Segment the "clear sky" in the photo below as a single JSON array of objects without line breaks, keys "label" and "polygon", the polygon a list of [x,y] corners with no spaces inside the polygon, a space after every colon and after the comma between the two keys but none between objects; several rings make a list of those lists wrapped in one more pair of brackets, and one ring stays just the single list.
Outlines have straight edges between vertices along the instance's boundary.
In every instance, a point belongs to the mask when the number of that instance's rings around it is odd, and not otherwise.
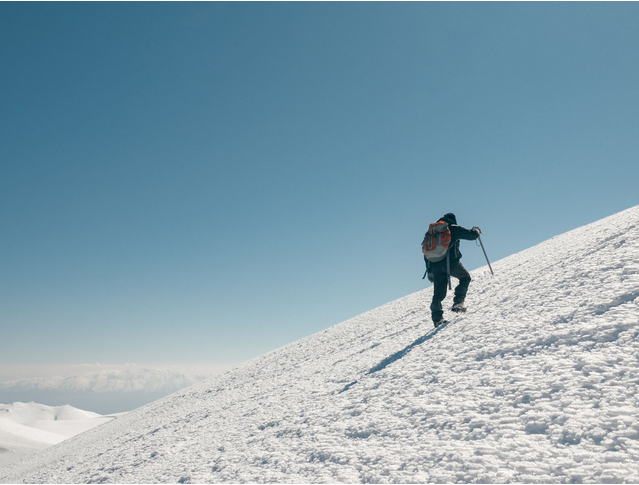
[{"label": "clear sky", "polygon": [[[489,256],[495,261],[556,235],[639,203],[639,3],[77,3],[0,3],[0,364],[58,365],[91,362],[182,363],[243,361],[425,287],[420,242],[426,226],[447,211],[456,212],[460,225],[482,227]],[[469,242],[461,246],[469,270],[484,265],[482,251]]]}]

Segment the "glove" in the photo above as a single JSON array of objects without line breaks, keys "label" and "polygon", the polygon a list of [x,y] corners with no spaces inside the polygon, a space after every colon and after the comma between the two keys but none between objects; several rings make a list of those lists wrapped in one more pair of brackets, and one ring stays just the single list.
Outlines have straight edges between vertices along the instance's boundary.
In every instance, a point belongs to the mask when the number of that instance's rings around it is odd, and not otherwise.
[{"label": "glove", "polygon": [[434,283],[434,277],[433,273],[429,272],[427,275],[428,280],[432,283]]},{"label": "glove", "polygon": [[482,234],[481,229],[479,227],[475,226],[473,226],[471,230],[475,232],[477,232],[477,234]]}]

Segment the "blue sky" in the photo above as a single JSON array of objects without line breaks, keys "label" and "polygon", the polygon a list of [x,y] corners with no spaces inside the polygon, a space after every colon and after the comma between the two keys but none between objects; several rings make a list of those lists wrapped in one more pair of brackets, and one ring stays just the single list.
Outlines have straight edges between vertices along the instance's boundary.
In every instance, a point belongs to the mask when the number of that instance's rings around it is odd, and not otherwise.
[{"label": "blue sky", "polygon": [[[639,203],[639,4],[633,3],[99,3],[0,3],[0,224],[0,364],[56,365],[89,362],[186,363],[243,361],[425,287],[419,244],[426,226],[445,212],[454,211],[461,225],[482,227],[488,253],[494,261],[556,235]],[[485,264],[480,248],[466,242],[463,261],[470,270]]]}]

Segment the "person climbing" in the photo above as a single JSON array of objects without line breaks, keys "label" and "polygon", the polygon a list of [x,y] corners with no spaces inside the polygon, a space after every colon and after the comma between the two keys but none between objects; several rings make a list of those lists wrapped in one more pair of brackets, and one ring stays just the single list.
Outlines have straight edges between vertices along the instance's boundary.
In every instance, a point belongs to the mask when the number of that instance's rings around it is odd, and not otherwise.
[{"label": "person climbing", "polygon": [[451,276],[457,278],[459,282],[455,289],[452,312],[466,312],[464,303],[468,288],[471,281],[471,276],[460,261],[462,255],[459,249],[461,240],[476,240],[482,232],[476,225],[470,230],[458,225],[455,214],[449,212],[439,219],[437,223],[431,224],[422,244],[424,256],[426,262],[428,278],[434,285],[432,302],[430,307],[432,319],[435,327],[445,323],[443,316],[442,302],[446,296]]}]

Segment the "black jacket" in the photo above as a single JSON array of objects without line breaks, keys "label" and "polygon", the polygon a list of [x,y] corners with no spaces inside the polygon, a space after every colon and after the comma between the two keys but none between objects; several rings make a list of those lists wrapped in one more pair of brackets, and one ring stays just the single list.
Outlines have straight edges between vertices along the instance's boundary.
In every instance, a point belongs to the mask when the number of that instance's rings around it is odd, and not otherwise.
[{"label": "black jacket", "polygon": [[[475,240],[480,236],[477,232],[470,230],[458,225],[449,223],[449,228],[451,232],[451,243],[449,247],[450,267],[451,269],[458,265],[462,255],[461,251],[459,250],[460,240]],[[428,266],[428,272],[441,271],[446,271],[446,257],[443,260],[435,263],[427,262]]]}]

